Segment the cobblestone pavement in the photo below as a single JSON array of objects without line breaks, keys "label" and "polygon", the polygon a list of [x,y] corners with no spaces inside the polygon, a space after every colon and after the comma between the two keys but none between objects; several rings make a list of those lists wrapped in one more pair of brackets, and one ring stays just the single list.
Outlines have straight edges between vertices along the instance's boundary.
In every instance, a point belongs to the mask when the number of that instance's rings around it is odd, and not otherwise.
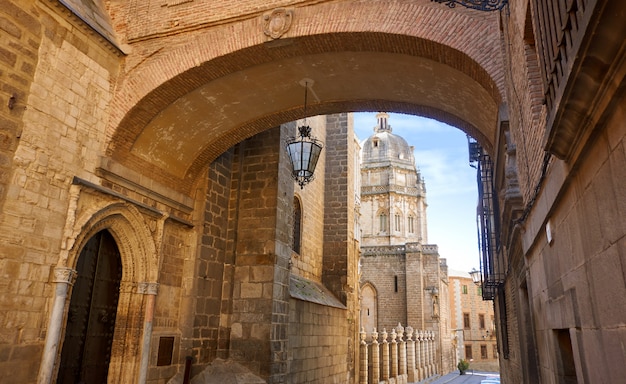
[{"label": "cobblestone pavement", "polygon": [[499,377],[499,373],[495,372],[474,372],[470,370],[464,375],[460,375],[458,370],[438,378],[433,381],[422,381],[415,384],[480,384],[481,381],[488,378]]}]

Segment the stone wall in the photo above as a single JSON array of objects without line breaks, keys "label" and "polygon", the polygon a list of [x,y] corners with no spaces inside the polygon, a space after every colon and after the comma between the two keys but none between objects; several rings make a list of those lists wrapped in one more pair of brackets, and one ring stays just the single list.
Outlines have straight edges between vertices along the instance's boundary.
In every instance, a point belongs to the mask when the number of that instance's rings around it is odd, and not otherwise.
[{"label": "stone wall", "polygon": [[[621,379],[619,369],[613,368],[625,365],[624,355],[617,346],[626,334],[622,320],[626,294],[623,269],[624,251],[624,138],[625,132],[623,82],[625,71],[622,62],[624,29],[618,21],[612,21],[623,9],[623,4],[600,1],[591,8],[579,9],[575,14],[563,9],[555,9],[554,17],[568,16],[563,20],[582,20],[565,27],[563,36],[553,36],[537,24],[540,3],[522,2],[511,4],[510,17],[505,20],[505,38],[511,70],[506,76],[511,103],[509,110],[517,155],[517,168],[526,210],[517,222],[509,223],[510,232],[505,234],[510,272],[496,305],[500,334],[501,369],[506,382],[545,382],[571,380],[590,382],[610,382]],[[548,64],[562,71],[547,83],[540,80],[548,74],[536,64],[547,59]],[[557,59],[550,61],[550,48],[564,46]],[[540,84],[546,98],[537,97]],[[592,60],[599,66],[588,66]]]},{"label": "stone wall", "polygon": [[[407,310],[419,312],[417,318],[422,314],[421,307],[412,305],[410,309],[407,304],[407,275],[405,261],[403,255],[382,255],[378,256],[362,255],[363,260],[361,271],[361,285],[370,284],[375,288],[377,296],[376,309],[378,316],[378,323],[376,326],[380,332],[384,327],[389,332],[398,325],[398,321],[404,325],[410,324],[407,318]],[[421,271],[416,274],[412,274],[411,281],[421,282]],[[365,329],[368,333],[373,331],[373,329]],[[421,322],[414,327],[421,327]],[[414,287],[411,283],[410,288]]]},{"label": "stone wall", "polygon": [[351,363],[350,351],[345,341],[348,335],[349,327],[346,317],[346,310],[305,301],[291,299],[290,304],[290,317],[289,336],[290,358],[289,373],[286,377],[286,382],[293,383],[317,383],[321,384],[330,383],[342,383],[351,382],[350,369]]},{"label": "stone wall", "polygon": [[[619,380],[619,370],[599,369],[597,362],[601,361],[613,367],[625,364],[625,357],[620,348],[626,334],[623,322],[623,310],[626,306],[626,285],[623,269],[625,246],[624,228],[626,164],[624,153],[626,133],[624,97],[620,95],[604,127],[598,127],[597,133],[580,161],[584,163],[572,174],[570,183],[564,190],[555,208],[547,218],[552,227],[552,241],[548,241],[546,232],[542,231],[529,251],[531,257],[527,260],[530,307],[533,313],[541,377],[563,376],[558,367],[570,358],[582,366],[583,379],[595,382]],[[547,351],[557,351],[556,365],[546,358]],[[564,344],[568,343],[574,352],[568,357]]]},{"label": "stone wall", "polygon": [[50,283],[60,254],[67,251],[66,242],[74,239],[63,239],[70,199],[70,187],[73,175],[92,180],[105,141],[106,109],[111,96],[110,84],[115,76],[119,58],[107,48],[71,25],[34,1],[19,2],[3,1],[0,7],[0,29],[3,37],[0,52],[0,165],[0,266],[3,282],[0,296],[0,348],[4,357],[0,361],[0,382],[30,382],[35,381],[39,364],[53,297],[54,285]]},{"label": "stone wall", "polygon": [[[446,373],[454,369],[454,357],[449,323],[447,266],[444,259],[440,259],[435,246],[410,243],[405,246],[363,247],[361,275],[361,286],[367,285],[374,289],[376,296],[367,304],[374,308],[377,318],[376,331],[381,332],[385,329],[389,332],[400,324],[404,326],[408,324],[420,329],[434,332],[437,348],[437,364],[441,372]],[[362,320],[366,314],[361,314]],[[373,330],[365,329],[368,333]]]}]

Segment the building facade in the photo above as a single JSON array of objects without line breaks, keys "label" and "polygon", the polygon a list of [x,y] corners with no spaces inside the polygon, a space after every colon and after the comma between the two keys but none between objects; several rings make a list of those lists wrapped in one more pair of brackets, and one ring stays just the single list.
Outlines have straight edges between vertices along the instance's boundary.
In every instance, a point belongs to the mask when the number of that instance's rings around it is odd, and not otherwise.
[{"label": "building facade", "polygon": [[[357,375],[358,262],[350,166],[353,161],[346,128],[326,129],[324,200],[321,277],[316,262],[293,261],[304,278],[327,289],[345,308],[291,298],[291,261],[295,191],[281,141],[294,134],[284,125],[307,117],[357,111],[391,111],[428,116],[457,127],[473,137],[488,156],[492,187],[487,189],[489,233],[483,267],[484,290],[494,300],[502,380],[510,383],[619,382],[623,379],[626,294],[624,266],[625,243],[626,117],[625,77],[626,3],[612,0],[575,0],[569,1],[509,0],[489,13],[425,0],[355,1],[294,1],[290,0],[209,2],[196,0],[0,0],[0,383],[45,383],[57,380],[66,346],[72,345],[72,324],[86,320],[81,306],[72,306],[74,292],[86,291],[83,279],[101,252],[107,262],[101,269],[111,284],[92,320],[111,343],[109,363],[103,365],[108,382],[164,382],[184,371],[189,354],[194,375],[220,356],[243,363],[250,371],[272,383],[286,382],[308,370],[312,382],[352,382]],[[323,333],[307,340],[312,351],[327,348],[340,355],[314,361],[292,352],[303,334]],[[311,315],[310,326],[292,327],[298,313]],[[309,104],[303,103],[303,83],[309,87]],[[92,350],[109,352],[106,344]]]},{"label": "building facade", "polygon": [[404,138],[394,134],[387,113],[379,112],[373,135],[362,142],[361,157],[361,291],[361,326],[368,332],[394,329],[399,324],[417,329],[435,332],[438,348],[439,373],[451,371],[449,335],[449,320],[447,311],[448,289],[447,266],[445,260],[439,257],[437,245],[427,243],[426,190],[424,181],[416,167],[413,151]]},{"label": "building facade", "polygon": [[476,285],[468,273],[454,270],[449,270],[450,317],[451,325],[452,342],[455,347],[456,366],[461,359],[467,360],[470,364],[470,369],[481,371],[499,372],[499,358],[493,306],[493,301],[483,300],[482,287]]}]

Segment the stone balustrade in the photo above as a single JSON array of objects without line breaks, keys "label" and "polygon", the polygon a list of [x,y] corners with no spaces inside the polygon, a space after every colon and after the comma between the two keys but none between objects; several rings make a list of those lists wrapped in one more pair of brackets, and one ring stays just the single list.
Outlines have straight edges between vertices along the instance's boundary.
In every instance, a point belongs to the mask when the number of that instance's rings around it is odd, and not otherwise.
[{"label": "stone balustrade", "polygon": [[409,326],[405,328],[400,324],[389,333],[384,329],[380,333],[375,330],[368,335],[362,327],[360,334],[360,367],[359,384],[378,384],[382,383],[397,384],[403,384],[419,382],[437,374],[439,369],[436,359],[436,340],[434,331],[415,330]]}]

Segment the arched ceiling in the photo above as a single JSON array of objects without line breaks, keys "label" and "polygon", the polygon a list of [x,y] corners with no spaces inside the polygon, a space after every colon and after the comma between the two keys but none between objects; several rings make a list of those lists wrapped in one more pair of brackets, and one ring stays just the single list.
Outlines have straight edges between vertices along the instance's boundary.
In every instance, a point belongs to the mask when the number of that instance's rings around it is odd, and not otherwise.
[{"label": "arched ceiling", "polygon": [[224,137],[229,131],[246,125],[253,121],[285,111],[303,110],[304,88],[298,83],[305,78],[314,80],[308,100],[308,113],[319,109],[331,112],[341,112],[340,105],[360,101],[363,105],[386,103],[395,110],[402,104],[419,106],[462,118],[466,123],[491,138],[496,125],[497,106],[485,89],[462,73],[432,60],[405,55],[373,52],[332,52],[284,59],[246,69],[209,82],[182,96],[165,108],[140,131],[131,148],[132,154],[172,174],[184,175],[207,148],[213,146],[217,152],[226,150],[232,143]]},{"label": "arched ceiling", "polygon": [[[247,44],[259,40],[256,34],[232,34],[232,26],[218,27],[197,33],[188,39],[154,48],[155,41],[137,43],[127,62],[128,70],[118,89],[117,112],[112,115],[112,136],[107,153],[112,160],[137,171],[150,173],[158,181],[174,186],[182,192],[189,189],[204,167],[231,146],[266,129],[304,117],[304,89],[300,84],[303,79],[313,79],[306,116],[355,111],[382,111],[410,113],[434,118],[457,127],[477,138],[485,148],[490,149],[494,141],[499,105],[503,102],[498,34],[485,39],[475,39],[470,33],[493,28],[493,18],[479,22],[462,13],[452,13],[444,8],[412,7],[413,11],[428,16],[430,24],[414,34],[428,34],[432,39],[397,33],[373,31],[316,33],[306,29],[308,16],[312,23],[319,23],[313,8],[298,13],[303,20],[300,29],[292,32],[298,36]],[[451,14],[455,21],[468,23],[467,33],[451,41],[448,20]],[[409,18],[395,21],[394,28],[405,29],[413,24]],[[242,30],[259,29],[254,20],[242,23]],[[334,11],[347,3],[332,3]],[[359,30],[359,25],[348,26]],[[320,24],[319,29],[330,27]]]}]

